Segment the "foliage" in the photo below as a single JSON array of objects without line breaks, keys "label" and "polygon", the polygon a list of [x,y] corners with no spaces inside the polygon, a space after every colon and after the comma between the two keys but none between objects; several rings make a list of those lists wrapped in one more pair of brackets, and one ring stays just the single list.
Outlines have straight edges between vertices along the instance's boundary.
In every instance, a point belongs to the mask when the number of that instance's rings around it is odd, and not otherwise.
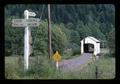
[{"label": "foliage", "polygon": [[[93,18],[93,20],[100,21],[102,23],[111,22],[109,23],[114,23],[115,20],[114,17],[113,18],[109,18],[111,17],[115,15],[114,11],[115,13],[114,5],[108,4],[98,4],[92,5],[86,4],[88,5],[84,4],[70,5],[64,5],[66,4],[61,5],[57,4],[58,5],[51,4],[51,13],[53,17],[51,17],[53,21],[53,22],[58,23],[56,22],[57,20],[59,24],[61,22],[66,23],[70,23],[68,22],[75,23],[79,20],[83,20],[85,23],[88,19],[86,18],[89,18],[90,22]],[[14,5],[6,5],[5,10],[6,10],[6,14],[5,14],[7,17],[12,16],[21,16],[19,17],[23,16],[22,12],[23,13],[25,9],[29,9],[31,11],[35,11],[37,12],[37,16],[40,17],[42,9],[42,6],[45,5],[44,13],[43,15],[43,19],[46,19],[47,17],[47,5],[43,4],[44,5],[30,4],[23,4],[17,5],[18,4]]]},{"label": "foliage", "polygon": [[22,55],[23,53],[23,45],[24,47],[23,42],[24,36],[24,32],[23,28],[12,28],[11,25],[11,18],[7,18],[9,19],[6,19],[5,24],[5,55],[7,56],[8,55],[15,54]]},{"label": "foliage", "polygon": [[[40,26],[39,27],[39,28],[34,29],[33,32],[33,47],[35,51],[33,52],[36,53],[40,53],[41,52],[43,54],[47,54],[48,50],[48,46],[47,48],[48,42],[48,32],[47,34],[48,28],[46,24],[48,23],[44,21],[42,21]],[[66,48],[67,43],[67,39],[65,34],[62,30],[62,27],[59,27],[59,25],[53,24],[51,28],[51,36],[52,36],[51,40],[52,44],[52,50],[53,52],[56,51],[60,51],[58,52],[63,53],[65,46]]]},{"label": "foliage", "polygon": [[115,29],[113,28],[107,35],[108,43],[107,41],[108,45],[108,46],[110,50],[110,54],[111,54],[115,55]]},{"label": "foliage", "polygon": [[79,55],[81,54],[80,49],[81,48],[75,48],[77,49],[73,49],[73,53],[72,56]]},{"label": "foliage", "polygon": [[66,35],[62,30],[62,27],[59,27],[59,25],[53,25],[52,32],[53,32],[52,35],[53,36],[52,41],[52,45],[53,51],[58,51],[62,54],[63,54],[63,50],[64,52],[66,46],[68,43],[68,41]]},{"label": "foliage", "polygon": [[32,33],[33,39],[32,38],[33,42],[33,51],[34,49],[33,53],[36,55],[40,53],[43,54],[47,54],[47,52],[48,46],[47,48],[48,42],[47,44],[48,40],[48,36],[47,29],[48,27],[46,22],[41,22],[40,26],[38,28],[32,29]]}]

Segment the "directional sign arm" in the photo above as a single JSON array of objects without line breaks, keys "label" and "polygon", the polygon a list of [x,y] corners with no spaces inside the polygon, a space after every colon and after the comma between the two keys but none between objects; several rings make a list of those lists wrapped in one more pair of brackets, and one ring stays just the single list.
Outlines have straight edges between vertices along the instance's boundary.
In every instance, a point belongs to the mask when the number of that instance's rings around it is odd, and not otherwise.
[{"label": "directional sign arm", "polygon": [[25,21],[25,19],[12,19],[12,26],[15,27],[25,27],[26,26]]},{"label": "directional sign arm", "polygon": [[29,14],[28,12],[29,16],[35,16],[37,15],[33,12],[29,12]]},{"label": "directional sign arm", "polygon": [[28,19],[12,19],[12,26],[15,27],[26,27],[27,26],[31,27],[35,27],[39,26],[40,19],[38,18],[30,18]]}]

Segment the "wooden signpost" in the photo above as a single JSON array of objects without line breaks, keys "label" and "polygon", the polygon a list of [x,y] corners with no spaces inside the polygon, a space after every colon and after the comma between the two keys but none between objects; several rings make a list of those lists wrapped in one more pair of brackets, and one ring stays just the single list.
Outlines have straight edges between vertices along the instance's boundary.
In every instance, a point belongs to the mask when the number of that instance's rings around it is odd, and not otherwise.
[{"label": "wooden signpost", "polygon": [[33,12],[30,12],[27,10],[24,11],[24,17],[26,18],[22,19],[12,19],[12,26],[15,27],[25,27],[24,41],[24,69],[27,70],[28,70],[29,64],[29,57],[31,53],[30,50],[31,52],[30,47],[31,47],[30,44],[29,40],[30,42],[31,31],[30,27],[38,27],[39,25],[39,23],[40,19],[36,18],[29,18],[29,16],[35,17],[37,15]]}]

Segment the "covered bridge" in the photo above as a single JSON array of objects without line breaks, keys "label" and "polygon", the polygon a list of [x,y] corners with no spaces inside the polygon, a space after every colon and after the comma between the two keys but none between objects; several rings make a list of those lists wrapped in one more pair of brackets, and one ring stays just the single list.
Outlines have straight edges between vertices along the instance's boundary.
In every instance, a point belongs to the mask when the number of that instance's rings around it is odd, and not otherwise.
[{"label": "covered bridge", "polygon": [[92,54],[96,55],[100,53],[100,41],[93,37],[89,36],[87,37],[82,40],[81,41],[81,54],[84,53],[94,53]]}]

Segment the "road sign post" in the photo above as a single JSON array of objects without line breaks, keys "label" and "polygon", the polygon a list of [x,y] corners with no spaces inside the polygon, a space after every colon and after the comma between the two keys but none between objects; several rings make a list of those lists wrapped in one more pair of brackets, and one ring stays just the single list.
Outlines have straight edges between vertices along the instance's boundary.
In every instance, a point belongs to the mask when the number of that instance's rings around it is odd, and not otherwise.
[{"label": "road sign post", "polygon": [[28,10],[25,10],[24,13],[24,19],[12,19],[12,26],[15,27],[25,27],[25,31],[23,32],[25,32],[24,37],[24,69],[27,70],[28,70],[29,64],[29,57],[31,53],[30,50],[31,52],[30,47],[31,47],[30,44],[29,40],[30,42],[31,31],[30,27],[35,27],[39,26],[39,21],[41,21],[37,18],[29,18],[29,16],[35,16],[37,15],[33,12],[29,12]]},{"label": "road sign post", "polygon": [[58,61],[56,61],[56,65],[57,71],[59,69],[59,65]]}]

